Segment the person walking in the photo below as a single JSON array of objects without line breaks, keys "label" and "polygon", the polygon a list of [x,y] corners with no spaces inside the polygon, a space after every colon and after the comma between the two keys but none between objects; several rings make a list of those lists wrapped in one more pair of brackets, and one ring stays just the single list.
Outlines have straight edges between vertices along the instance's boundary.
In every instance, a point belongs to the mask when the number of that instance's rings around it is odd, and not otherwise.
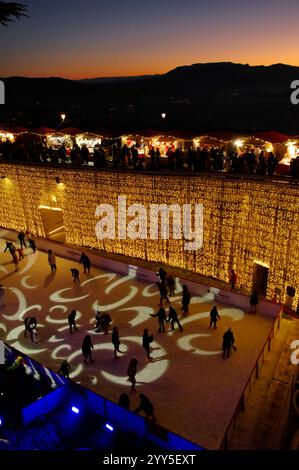
[{"label": "person walking", "polygon": [[95,327],[95,333],[100,333],[101,331],[101,316],[100,311],[97,310],[95,314],[95,318],[96,322]]},{"label": "person walking", "polygon": [[232,347],[236,350],[234,343],[235,341],[233,333],[230,327],[225,333],[224,332],[222,346],[223,354],[223,358],[228,358]]},{"label": "person walking", "polygon": [[165,332],[165,328],[164,323],[166,320],[166,313],[164,308],[162,307],[161,307],[158,312],[154,314],[150,314],[151,317],[158,317],[159,324],[159,328],[158,332],[161,333],[161,332]]},{"label": "person walking", "polygon": [[53,272],[57,270],[56,261],[56,257],[52,250],[49,249],[48,252],[48,262],[51,268],[51,272]]},{"label": "person walking", "polygon": [[250,300],[250,313],[256,313],[256,309],[259,302],[258,294],[256,290],[254,290],[251,295]]},{"label": "person walking", "polygon": [[134,412],[138,413],[141,411],[143,411],[145,415],[146,418],[153,421],[156,421],[156,418],[154,414],[154,408],[148,397],[146,396],[142,393],[140,393],[139,396],[140,400],[140,404],[139,405],[134,411]]},{"label": "person walking", "polygon": [[17,248],[17,252],[19,257],[19,261],[24,259],[24,255],[23,250],[22,248]]},{"label": "person walking", "polygon": [[20,243],[20,247],[23,248],[23,247],[26,248],[25,235],[26,234],[22,231],[20,231],[18,235],[18,238]]},{"label": "person walking", "polygon": [[90,273],[91,263],[90,258],[83,252],[81,255],[80,260],[80,264],[83,264],[84,272],[85,274],[87,271],[88,275]]},{"label": "person walking", "polygon": [[183,316],[184,316],[188,315],[189,311],[189,305],[191,300],[191,296],[187,286],[185,285],[183,285],[183,289],[182,304],[182,310]]},{"label": "person walking", "polygon": [[63,360],[57,373],[60,374],[69,379],[69,374],[71,367],[71,365],[66,361],[68,360]]},{"label": "person walking", "polygon": [[219,318],[220,321],[220,317],[217,310],[217,307],[214,305],[210,312],[210,324],[209,328],[211,328],[213,324],[215,330],[217,328],[216,324]]},{"label": "person walking", "polygon": [[84,359],[85,364],[89,363],[87,361],[89,360],[90,363],[94,363],[94,361],[92,358],[92,351],[94,348],[94,347],[91,340],[91,336],[90,335],[86,335],[84,339],[82,345],[82,352]]},{"label": "person walking", "polygon": [[29,238],[28,240],[30,248],[31,248],[34,253],[36,252],[36,244],[33,238]]},{"label": "person walking", "polygon": [[180,323],[178,318],[176,310],[171,306],[170,305],[168,316],[166,321],[171,323],[171,330],[174,330],[174,324],[176,323],[178,326],[180,331],[182,332],[183,330],[183,328]]},{"label": "person walking", "polygon": [[73,279],[73,280],[76,284],[76,282],[80,283],[79,276],[79,270],[75,268],[71,268],[71,271],[70,269]]},{"label": "person walking", "polygon": [[160,280],[162,284],[166,284],[167,273],[166,272],[162,267],[160,267],[158,272],[157,274],[160,278]]},{"label": "person walking", "polygon": [[137,371],[137,363],[138,363],[137,359],[133,358],[132,358],[130,362],[128,367],[127,374],[132,385],[131,386],[131,390],[132,392],[136,392],[136,387],[135,389],[136,381],[136,376],[135,378]]},{"label": "person walking", "polygon": [[171,297],[175,295],[175,281],[172,276],[173,275],[168,275],[170,276],[167,276],[166,284],[167,284],[169,295],[169,297]]},{"label": "person walking", "polygon": [[112,336],[112,343],[114,347],[114,358],[118,358],[117,353],[117,351],[121,353],[120,349],[119,351],[120,342],[118,329],[115,325],[115,327],[113,327]]},{"label": "person walking", "polygon": [[75,331],[78,331],[76,324],[75,319],[77,313],[76,310],[73,309],[69,315],[68,318],[69,330],[71,334],[73,333],[72,329],[73,327]]},{"label": "person walking", "polygon": [[234,290],[237,280],[237,276],[234,270],[235,269],[231,269],[229,279],[229,283],[231,287],[230,291]]},{"label": "person walking", "polygon": [[112,321],[112,319],[109,313],[105,312],[106,313],[101,314],[101,326],[104,333],[104,334],[108,334],[109,328],[109,326]]},{"label": "person walking", "polygon": [[6,246],[4,250],[5,253],[8,250],[12,256],[13,254],[16,250],[16,248],[12,242],[6,241]]},{"label": "person walking", "polygon": [[16,273],[19,269],[19,259],[16,251],[14,251],[12,255],[13,262],[15,265],[15,271]]},{"label": "person walking", "polygon": [[149,330],[146,328],[144,331],[142,339],[142,344],[144,349],[145,349],[147,353],[147,357],[150,361],[151,360],[150,353],[150,343],[152,343],[154,339],[153,335],[149,335]]}]

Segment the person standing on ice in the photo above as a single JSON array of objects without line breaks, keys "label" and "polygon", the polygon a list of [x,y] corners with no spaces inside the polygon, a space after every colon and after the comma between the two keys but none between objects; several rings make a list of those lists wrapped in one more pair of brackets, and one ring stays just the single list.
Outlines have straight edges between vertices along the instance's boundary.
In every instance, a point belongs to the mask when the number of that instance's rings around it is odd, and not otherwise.
[{"label": "person standing on ice", "polygon": [[216,329],[217,328],[216,324],[218,320],[220,317],[217,310],[217,307],[214,305],[210,313],[210,329],[214,324],[214,329]]},{"label": "person standing on ice", "polygon": [[120,342],[118,329],[115,325],[115,327],[113,327],[112,336],[112,343],[114,347],[114,358],[118,358],[117,353],[117,351],[121,353],[120,349],[119,351]]},{"label": "person standing on ice", "polygon": [[52,250],[49,249],[48,252],[48,262],[50,266],[51,270],[51,272],[53,272],[57,270],[56,261],[56,257]]},{"label": "person standing on ice", "polygon": [[76,284],[76,282],[80,283],[79,276],[79,270],[75,268],[73,268],[72,267],[71,272],[73,279],[73,280]]},{"label": "person standing on ice", "polygon": [[231,291],[235,289],[235,286],[237,282],[237,275],[234,270],[235,269],[231,269],[229,277],[229,283],[231,287]]},{"label": "person standing on ice", "polygon": [[229,357],[232,346],[236,351],[236,349],[234,346],[235,339],[232,331],[229,327],[225,334],[224,332],[223,339],[222,347],[223,353],[223,357],[224,359]]},{"label": "person standing on ice", "polygon": [[31,250],[32,248],[33,253],[37,252],[36,251],[36,244],[33,238],[29,238],[28,240]]},{"label": "person standing on ice", "polygon": [[170,297],[174,296],[175,294],[175,281],[171,274],[168,277],[167,275],[167,279],[166,283],[168,288],[169,296]]},{"label": "person standing on ice", "polygon": [[87,364],[88,358],[90,363],[94,363],[94,361],[92,358],[92,351],[94,348],[94,347],[91,340],[91,336],[90,335],[86,335],[84,339],[82,345],[82,352],[84,359],[85,364]]},{"label": "person standing on ice", "polygon": [[60,374],[69,379],[69,374],[71,367],[71,365],[66,361],[68,360],[63,360],[57,373]]},{"label": "person standing on ice", "polygon": [[138,363],[137,359],[133,358],[132,358],[130,362],[128,367],[127,374],[129,378],[128,380],[131,382],[131,391],[136,392],[136,387],[135,389],[136,381],[136,376],[135,378],[137,371],[137,363]]},{"label": "person standing on ice", "polygon": [[182,304],[182,310],[183,316],[186,316],[189,312],[189,306],[191,298],[190,293],[187,286],[185,285],[183,285],[183,289]]},{"label": "person standing on ice", "polygon": [[76,324],[75,318],[77,313],[76,310],[72,310],[68,317],[69,329],[69,330],[72,335],[72,329],[73,327],[75,331],[78,331]]},{"label": "person standing on ice", "polygon": [[157,274],[160,278],[160,281],[162,285],[166,284],[167,273],[166,272],[161,266],[159,270],[157,273]]},{"label": "person standing on ice", "polygon": [[18,238],[20,243],[20,247],[23,248],[24,245],[24,248],[26,248],[25,235],[26,234],[22,231],[20,231],[18,235]]},{"label": "person standing on ice", "polygon": [[156,421],[156,418],[154,414],[154,408],[148,397],[146,396],[142,393],[140,393],[139,396],[140,400],[140,404],[139,405],[134,411],[134,412],[138,413],[141,411],[143,411],[145,413],[145,417],[153,421]]},{"label": "person standing on ice", "polygon": [[146,328],[144,331],[142,339],[142,344],[144,349],[145,349],[147,353],[147,357],[150,361],[151,360],[150,353],[150,343],[153,342],[154,338],[153,335],[149,335],[149,330]]},{"label": "person standing on ice", "polygon": [[169,308],[169,313],[166,321],[171,323],[171,330],[174,330],[174,324],[176,323],[182,333],[183,329],[179,321],[176,310],[171,306]]},{"label": "person standing on ice", "polygon": [[157,282],[157,284],[160,294],[160,301],[159,305],[161,308],[163,304],[163,300],[166,299],[168,304],[170,303],[167,293],[167,289],[166,284],[162,284],[161,282]]},{"label": "person standing on ice", "polygon": [[91,263],[90,259],[83,251],[80,258],[80,264],[83,264],[84,272],[85,274],[87,271],[88,275],[90,273]]},{"label": "person standing on ice", "polygon": [[162,307],[161,307],[158,312],[154,314],[150,314],[151,317],[158,317],[159,324],[159,328],[158,332],[161,333],[161,332],[165,332],[165,328],[164,323],[166,320],[166,313],[164,308]]}]

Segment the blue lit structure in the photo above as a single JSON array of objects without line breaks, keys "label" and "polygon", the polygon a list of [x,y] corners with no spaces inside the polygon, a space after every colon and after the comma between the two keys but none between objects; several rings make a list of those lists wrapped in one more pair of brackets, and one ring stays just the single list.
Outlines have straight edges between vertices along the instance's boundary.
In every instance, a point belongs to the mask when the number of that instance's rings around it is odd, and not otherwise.
[{"label": "blue lit structure", "polygon": [[[120,450],[128,449],[153,450],[163,449],[168,450],[202,450],[199,446],[142,417],[48,369],[6,344],[5,349],[6,367],[15,363],[16,359],[21,356],[24,360],[26,375],[32,379],[28,382],[32,395],[26,394],[26,400],[19,404],[16,400],[6,403],[7,422],[11,424],[7,429],[3,426],[6,440],[10,441],[11,448],[19,450],[36,449],[43,449],[54,450],[63,449]],[[0,387],[4,385],[2,369],[0,380]],[[29,437],[32,433],[34,437],[31,445]],[[18,436],[18,445],[15,444],[14,437]],[[0,401],[0,413],[3,417],[2,409]]]}]

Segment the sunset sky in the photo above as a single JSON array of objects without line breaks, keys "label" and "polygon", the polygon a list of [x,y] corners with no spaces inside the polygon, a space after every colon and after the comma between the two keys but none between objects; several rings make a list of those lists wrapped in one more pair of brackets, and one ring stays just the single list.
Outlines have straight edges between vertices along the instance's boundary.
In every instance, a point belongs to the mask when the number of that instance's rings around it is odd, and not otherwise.
[{"label": "sunset sky", "polygon": [[79,78],[163,73],[177,66],[203,62],[230,61],[255,65],[267,65],[280,62],[299,66],[299,29],[298,25],[299,11],[299,0],[245,0],[111,0],[19,0],[28,5],[30,17],[11,24],[9,28],[0,27],[0,76],[60,76],[68,78]]}]

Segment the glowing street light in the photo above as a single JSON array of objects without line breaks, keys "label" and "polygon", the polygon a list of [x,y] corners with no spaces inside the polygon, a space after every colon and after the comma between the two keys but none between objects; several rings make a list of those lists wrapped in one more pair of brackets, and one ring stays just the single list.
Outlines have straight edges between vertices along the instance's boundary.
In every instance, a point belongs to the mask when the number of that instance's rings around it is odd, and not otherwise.
[{"label": "glowing street light", "polygon": [[161,115],[162,119],[165,119],[166,117],[166,113],[162,113]]},{"label": "glowing street light", "polygon": [[66,114],[64,113],[62,113],[61,116],[62,121],[64,121],[66,118]]}]

